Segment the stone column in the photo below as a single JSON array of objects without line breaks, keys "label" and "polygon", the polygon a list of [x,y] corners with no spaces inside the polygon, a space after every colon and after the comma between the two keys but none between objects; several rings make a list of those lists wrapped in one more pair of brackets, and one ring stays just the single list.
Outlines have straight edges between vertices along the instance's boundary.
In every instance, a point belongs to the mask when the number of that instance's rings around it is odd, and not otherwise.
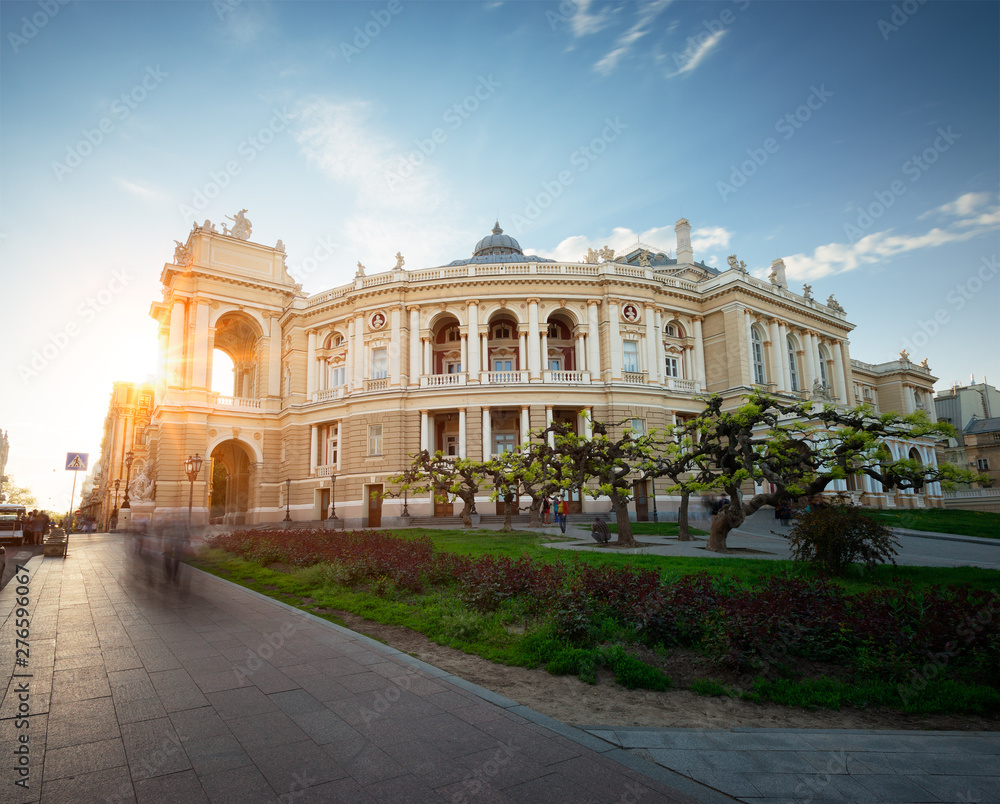
[{"label": "stone column", "polygon": [[410,345],[409,364],[409,382],[414,385],[419,385],[422,372],[421,367],[422,358],[419,325],[419,309],[415,306],[411,306],[407,308],[409,315],[409,341]]},{"label": "stone column", "polygon": [[548,370],[548,355],[547,328],[541,331],[541,371],[544,372]]},{"label": "stone column", "polygon": [[402,367],[401,362],[402,353],[401,344],[402,335],[400,310],[397,306],[390,311],[390,343],[387,348],[387,372],[389,385],[397,385],[401,384]]},{"label": "stone column", "polygon": [[464,459],[468,458],[467,449],[467,427],[466,408],[462,407],[458,409],[459,417],[459,458]]},{"label": "stone column", "polygon": [[[545,410],[546,419],[545,420],[545,424],[546,428],[550,427],[553,422],[553,405],[546,405]],[[547,441],[550,448],[554,448],[554,433],[550,431],[547,435]]]},{"label": "stone column", "polygon": [[574,344],[575,346],[575,353],[576,371],[583,371],[587,370],[586,359],[585,334],[577,333]]},{"label": "stone column", "polygon": [[489,358],[489,349],[488,344],[489,334],[488,331],[480,333],[480,339],[482,354],[482,371],[490,372],[491,368]]},{"label": "stone column", "polygon": [[693,347],[686,345],[683,348],[684,372],[685,379],[692,380],[695,374],[693,352]]},{"label": "stone column", "polygon": [[814,366],[813,353],[810,347],[810,335],[808,331],[801,331],[800,336],[802,349],[801,350],[802,376],[803,374],[802,390],[811,393],[813,383],[817,376],[816,370]]},{"label": "stone column", "polygon": [[782,361],[783,390],[791,392],[792,388],[790,367],[788,357],[787,329],[784,323],[779,322],[778,327],[779,337],[778,348]]},{"label": "stone column", "polygon": [[616,300],[611,300],[608,305],[609,333],[610,379],[621,379],[623,362],[622,343],[620,333],[619,308]]},{"label": "stone column", "polygon": [[272,397],[281,397],[281,357],[282,343],[281,330],[278,317],[271,317],[270,322],[270,331],[268,355],[268,395]]},{"label": "stone column", "polygon": [[522,348],[527,338],[527,365],[529,372],[529,380],[535,381],[540,380],[541,362],[540,356],[538,303],[540,299],[532,298],[528,300],[528,325],[527,336],[521,331],[521,338]]},{"label": "stone column", "polygon": [[585,409],[586,415],[584,418],[584,431],[583,435],[585,439],[592,439],[593,435],[593,407],[589,407]]},{"label": "stone column", "polygon": [[588,300],[587,358],[587,369],[590,373],[592,382],[602,382],[602,376],[600,360],[599,324],[598,307],[600,302],[596,300]]},{"label": "stone column", "polygon": [[429,438],[429,414],[428,410],[420,410],[420,449],[430,451]]},{"label": "stone column", "polygon": [[307,337],[307,402],[315,401],[316,391],[317,386],[316,379],[317,364],[316,351],[316,343],[317,337],[315,331],[309,331]]},{"label": "stone column", "polygon": [[467,329],[468,339],[467,345],[469,363],[467,367],[463,364],[463,369],[468,371],[470,381],[479,383],[480,361],[480,349],[478,317],[478,304],[471,301],[468,305],[468,325]]},{"label": "stone column", "polygon": [[355,320],[355,344],[354,387],[359,390],[364,388],[364,379],[366,371],[366,348],[364,338],[364,316],[358,315]]},{"label": "stone column", "polygon": [[847,389],[840,342],[835,340],[832,344],[835,380],[837,387],[835,395],[841,404],[849,404],[850,395]]},{"label": "stone column", "polygon": [[[853,375],[849,350],[850,340],[844,339],[841,345],[841,355],[845,381],[844,384],[845,389],[844,404],[853,406],[855,402],[853,390]],[[933,409],[933,401],[931,400],[930,408]]]},{"label": "stone column", "polygon": [[772,377],[767,378],[774,383],[777,390],[785,390],[784,377],[785,370],[784,367],[785,362],[784,353],[780,346],[780,331],[777,319],[769,319],[769,327],[771,346],[770,352]]},{"label": "stone column", "polygon": [[468,337],[466,331],[459,334],[461,339],[460,346],[460,355],[461,371],[468,372]]},{"label": "stone column", "polygon": [[529,434],[530,426],[529,407],[522,404],[520,412],[520,438],[522,447],[526,447],[529,442]]},{"label": "stone column", "polygon": [[693,316],[693,323],[695,343],[694,345],[695,353],[696,381],[698,384],[698,390],[703,391],[707,386],[707,380],[705,363],[704,342],[702,328],[703,316]]},{"label": "stone column", "polygon": [[319,426],[313,423],[310,427],[310,448],[309,475],[314,477],[318,464],[319,442]]},{"label": "stone column", "polygon": [[492,443],[490,409],[487,405],[482,408],[482,431],[483,461],[489,460],[491,456]]},{"label": "stone column", "polygon": [[647,366],[647,380],[651,383],[659,383],[661,372],[657,345],[658,341],[662,347],[662,338],[658,336],[656,325],[656,314],[654,308],[650,305],[644,305],[646,358]]},{"label": "stone column", "polygon": [[666,385],[667,379],[665,367],[665,354],[663,340],[663,327],[662,314],[659,309],[655,309],[654,314],[654,332],[653,339],[655,351],[654,358],[655,365],[657,366],[658,380]]},{"label": "stone column", "polygon": [[430,337],[425,336],[422,338],[423,344],[423,367],[422,374],[426,375],[430,375],[434,374],[433,346]]},{"label": "stone column", "polygon": [[184,376],[185,334],[185,324],[186,312],[184,300],[176,299],[172,305],[170,318],[168,342],[168,376],[167,383],[169,387],[183,387]]},{"label": "stone column", "polygon": [[349,319],[347,323],[347,352],[345,358],[345,373],[344,380],[345,392],[349,392],[354,386],[354,374],[356,362],[355,354],[358,348],[357,339],[355,333],[355,320]]},{"label": "stone column", "polygon": [[192,386],[198,389],[207,389],[211,386],[208,370],[209,357],[208,350],[210,306],[208,302],[199,298],[195,303],[195,331],[192,360],[193,365]]}]

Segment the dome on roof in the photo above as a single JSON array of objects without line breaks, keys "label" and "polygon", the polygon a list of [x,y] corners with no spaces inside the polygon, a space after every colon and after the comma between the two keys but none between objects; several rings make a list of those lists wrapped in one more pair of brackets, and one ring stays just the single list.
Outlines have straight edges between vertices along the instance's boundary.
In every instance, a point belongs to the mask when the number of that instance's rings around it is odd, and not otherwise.
[{"label": "dome on roof", "polygon": [[523,254],[520,246],[516,239],[504,234],[497,220],[491,234],[480,240],[476,245],[473,256],[477,257],[492,254]]}]

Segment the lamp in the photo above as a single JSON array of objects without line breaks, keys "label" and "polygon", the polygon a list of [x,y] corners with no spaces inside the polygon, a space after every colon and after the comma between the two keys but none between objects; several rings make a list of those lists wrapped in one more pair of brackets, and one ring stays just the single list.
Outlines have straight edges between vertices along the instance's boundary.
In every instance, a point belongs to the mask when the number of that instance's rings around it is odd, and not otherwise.
[{"label": "lamp", "polygon": [[191,525],[193,501],[193,484],[197,477],[202,466],[203,460],[200,455],[196,453],[195,455],[189,457],[185,460],[184,467],[190,483],[189,494],[188,527]]},{"label": "lamp", "polygon": [[130,450],[125,456],[125,462],[127,469],[127,475],[125,485],[125,490],[123,502],[121,508],[130,508],[129,493],[130,471],[134,461],[134,453]]},{"label": "lamp", "polygon": [[656,523],[658,522],[658,515],[656,502],[655,483],[655,478],[651,478],[650,483],[651,483],[651,487],[653,510],[653,522]]},{"label": "lamp", "polygon": [[330,518],[336,520],[335,501],[335,484],[336,476],[331,473],[331,495],[330,514]]},{"label": "lamp", "polygon": [[290,478],[286,478],[286,516],[283,521],[287,522],[291,522],[292,520],[290,516],[290,486],[291,482]]},{"label": "lamp", "polygon": [[116,524],[115,531],[117,528],[118,506],[118,493],[121,481],[119,478],[114,481],[115,495],[115,503],[110,518],[115,520]]}]

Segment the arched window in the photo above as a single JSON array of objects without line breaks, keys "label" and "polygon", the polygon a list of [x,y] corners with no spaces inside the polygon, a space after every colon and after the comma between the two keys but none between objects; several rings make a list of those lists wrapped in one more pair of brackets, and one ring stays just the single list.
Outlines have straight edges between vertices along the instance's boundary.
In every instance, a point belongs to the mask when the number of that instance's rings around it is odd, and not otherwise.
[{"label": "arched window", "polygon": [[678,336],[678,332],[676,324],[668,323],[665,327],[664,333],[666,337],[675,338]]},{"label": "arched window", "polygon": [[796,349],[796,344],[790,335],[787,339],[788,362],[791,388],[792,391],[801,391],[799,383]]},{"label": "arched window", "polygon": [[753,382],[758,385],[763,385],[767,383],[765,369],[763,343],[759,330],[755,327],[751,327],[751,355]]}]

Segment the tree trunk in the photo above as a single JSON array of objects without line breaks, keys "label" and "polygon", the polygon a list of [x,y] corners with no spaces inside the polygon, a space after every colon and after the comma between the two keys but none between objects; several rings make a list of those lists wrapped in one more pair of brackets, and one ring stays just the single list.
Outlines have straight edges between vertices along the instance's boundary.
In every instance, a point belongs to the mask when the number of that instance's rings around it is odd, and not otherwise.
[{"label": "tree trunk", "polygon": [[528,523],[530,527],[538,527],[542,526],[540,512],[543,501],[541,497],[532,497],[528,511],[529,515],[529,521]]},{"label": "tree trunk", "polygon": [[[746,518],[746,513],[739,488],[731,486],[728,490],[730,494],[729,501],[724,509],[711,518],[710,535],[705,549],[713,552],[728,553],[726,541],[729,532],[743,523]],[[751,511],[751,513],[760,507],[760,502],[765,498],[761,495],[753,499],[756,506]]]},{"label": "tree trunk", "polygon": [[632,534],[628,513],[627,502],[617,495],[612,495],[612,501],[617,527],[617,544],[625,546],[635,546],[636,542]]},{"label": "tree trunk", "polygon": [[463,508],[460,514],[464,528],[472,528],[471,516],[472,504],[468,498],[463,498]]},{"label": "tree trunk", "polygon": [[688,516],[690,492],[682,492],[678,516],[678,541],[691,541],[689,530]]},{"label": "tree trunk", "polygon": [[510,532],[513,530],[512,525],[512,500],[510,495],[506,495],[504,502],[504,521],[502,529],[502,532]]}]

